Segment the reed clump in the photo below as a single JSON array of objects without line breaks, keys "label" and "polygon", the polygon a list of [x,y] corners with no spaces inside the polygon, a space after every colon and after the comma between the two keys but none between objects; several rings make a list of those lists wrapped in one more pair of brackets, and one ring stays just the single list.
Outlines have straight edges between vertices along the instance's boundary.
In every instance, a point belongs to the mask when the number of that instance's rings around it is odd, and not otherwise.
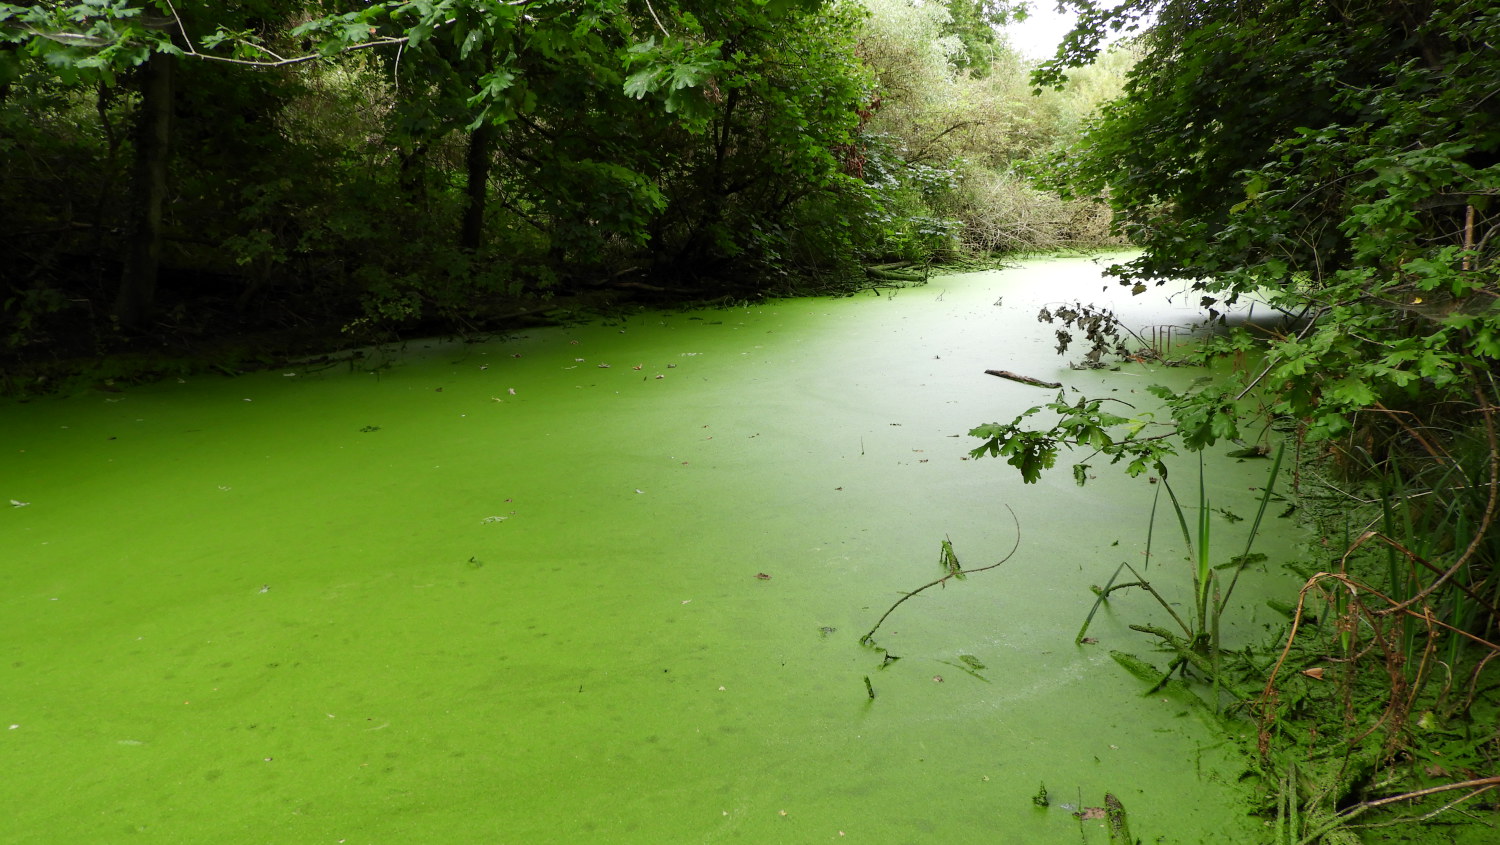
[{"label": "reed clump", "polygon": [[1257,749],[1264,771],[1276,773],[1280,842],[1329,842],[1361,830],[1429,822],[1441,815],[1500,811],[1500,653],[1500,571],[1500,533],[1495,527],[1500,496],[1500,435],[1493,384],[1468,407],[1394,411],[1381,408],[1303,468],[1309,495],[1323,495],[1313,517],[1322,559],[1305,577],[1280,650],[1255,701]]}]

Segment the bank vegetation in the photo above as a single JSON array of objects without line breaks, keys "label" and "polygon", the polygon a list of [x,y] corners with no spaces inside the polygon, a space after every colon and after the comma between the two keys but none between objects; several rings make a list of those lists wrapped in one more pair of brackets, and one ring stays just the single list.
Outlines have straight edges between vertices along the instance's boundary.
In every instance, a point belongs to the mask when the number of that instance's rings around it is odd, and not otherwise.
[{"label": "bank vegetation", "polygon": [[[1144,251],[1112,272],[1137,293],[1167,283],[1195,295],[1211,321],[1251,299],[1284,315],[1279,326],[1228,329],[1198,350],[1194,360],[1228,374],[1181,393],[1157,388],[1164,412],[1135,417],[1099,400],[1059,397],[1044,414],[978,427],[979,453],[1004,457],[1031,481],[1070,447],[1081,461],[1116,461],[1133,474],[1173,472],[1168,534],[1181,534],[1195,613],[1177,630],[1140,627],[1166,654],[1166,674],[1126,655],[1122,661],[1157,684],[1183,682],[1235,732],[1255,737],[1249,774],[1260,781],[1277,842],[1488,841],[1500,819],[1500,529],[1500,204],[1500,9],[1485,1],[1132,0],[1117,4],[1070,0],[1081,22],[1036,81],[1047,85],[1095,55],[1104,34],[1146,30],[1123,90],[1046,170],[1063,196],[1107,196],[1117,228]],[[1280,604],[1288,625],[1262,646],[1231,654],[1218,646],[1219,621],[1240,569],[1263,563],[1247,550],[1210,550],[1211,521],[1178,452],[1230,448],[1243,457],[1291,455],[1293,470],[1279,482],[1308,513],[1315,538],[1307,561],[1292,565],[1303,584],[1294,599]],[[1062,317],[1098,360],[1126,334],[1097,309],[1080,305]],[[1161,351],[1126,342],[1136,357]]]},{"label": "bank vegetation", "polygon": [[126,350],[159,367],[188,366],[195,356],[269,358],[294,345],[315,350],[427,333],[498,331],[536,319],[561,319],[624,301],[722,301],[922,280],[930,264],[1112,242],[1107,209],[1091,199],[1065,201],[1028,183],[1023,165],[1071,140],[1092,107],[1118,88],[1127,59],[1077,72],[1084,84],[1033,97],[1026,64],[994,29],[1011,11],[993,1],[603,0],[388,0],[384,2],[269,0],[230,4],[194,0],[53,0],[0,4],[0,217],[8,258],[0,264],[0,364],[10,393],[46,391],[59,372]]}]

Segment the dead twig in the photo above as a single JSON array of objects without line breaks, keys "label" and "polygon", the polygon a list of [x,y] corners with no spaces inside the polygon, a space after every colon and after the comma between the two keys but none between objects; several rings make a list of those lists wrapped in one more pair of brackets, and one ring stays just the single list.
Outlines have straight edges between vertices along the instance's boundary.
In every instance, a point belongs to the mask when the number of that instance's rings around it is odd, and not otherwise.
[{"label": "dead twig", "polygon": [[1384,798],[1360,803],[1346,809],[1339,815],[1343,819],[1348,819],[1368,810],[1395,803],[1419,799],[1427,796],[1457,789],[1475,788],[1474,791],[1441,808],[1439,812],[1489,790],[1500,786],[1500,775],[1442,785]]},{"label": "dead twig", "polygon": [[[945,563],[949,570],[945,575],[904,594],[886,610],[875,624],[859,641],[862,645],[872,645],[874,635],[893,612],[903,603],[930,588],[944,583],[956,577],[962,578],[968,575],[994,569],[1008,562],[1018,550],[1021,538],[1019,521],[1010,505],[1005,505],[1006,509],[1010,514],[1016,529],[1015,541],[1011,550],[997,562],[980,568],[965,570],[959,568],[955,557],[950,565]],[[944,561],[951,557],[951,543],[944,543]]]}]

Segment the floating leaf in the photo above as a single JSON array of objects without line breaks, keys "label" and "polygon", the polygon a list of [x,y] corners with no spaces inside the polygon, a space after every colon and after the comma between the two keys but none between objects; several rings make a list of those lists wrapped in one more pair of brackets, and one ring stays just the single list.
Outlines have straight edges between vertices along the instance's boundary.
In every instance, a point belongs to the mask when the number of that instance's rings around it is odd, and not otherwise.
[{"label": "floating leaf", "polygon": [[1104,819],[1107,815],[1104,807],[1087,807],[1074,814],[1078,819],[1083,821]]}]

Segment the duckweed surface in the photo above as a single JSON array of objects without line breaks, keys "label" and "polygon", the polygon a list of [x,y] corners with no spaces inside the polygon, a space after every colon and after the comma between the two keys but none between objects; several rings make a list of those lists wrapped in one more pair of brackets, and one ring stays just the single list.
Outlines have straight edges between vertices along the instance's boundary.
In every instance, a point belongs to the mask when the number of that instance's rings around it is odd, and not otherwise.
[{"label": "duckweed surface", "polygon": [[[1104,821],[1070,814],[1116,793],[1145,841],[1259,842],[1264,826],[1248,814],[1239,766],[1216,732],[1170,695],[1150,696],[1107,656],[1112,647],[1156,657],[1127,623],[1153,617],[1147,598],[1118,598],[1090,629],[1099,645],[1072,645],[1097,583],[1144,546],[1150,488],[1106,467],[1083,489],[1063,470],[1028,487],[1003,462],[966,460],[974,424],[1009,418],[1054,393],[984,375],[1002,368],[1148,407],[1148,383],[1185,384],[1203,372],[1132,365],[1117,373],[1068,370],[1036,308],[1073,297],[1115,302],[1135,325],[1189,322],[1192,312],[1119,294],[1090,259],[1046,259],[1003,271],[944,277],[894,295],[777,302],[730,310],[640,314],[613,323],[539,330],[489,344],[431,342],[348,366],[190,379],[0,407],[0,634],[0,753],[9,772],[0,801],[6,843],[697,842],[1048,843],[1106,840]],[[900,594],[938,576],[938,543],[948,537],[968,568],[1001,558],[1014,541],[1018,519],[1021,548],[1005,567],[908,601],[881,629],[880,643],[902,659],[888,665],[856,640]],[[1211,467],[1215,506],[1251,515],[1265,463],[1220,460]],[[1168,556],[1153,564],[1163,583],[1187,591]],[[1247,608],[1238,617],[1251,635],[1267,621]],[[1291,537],[1260,541],[1275,563]],[[1051,806],[1032,802],[1044,782]],[[1249,608],[1258,585],[1239,587]]]}]

